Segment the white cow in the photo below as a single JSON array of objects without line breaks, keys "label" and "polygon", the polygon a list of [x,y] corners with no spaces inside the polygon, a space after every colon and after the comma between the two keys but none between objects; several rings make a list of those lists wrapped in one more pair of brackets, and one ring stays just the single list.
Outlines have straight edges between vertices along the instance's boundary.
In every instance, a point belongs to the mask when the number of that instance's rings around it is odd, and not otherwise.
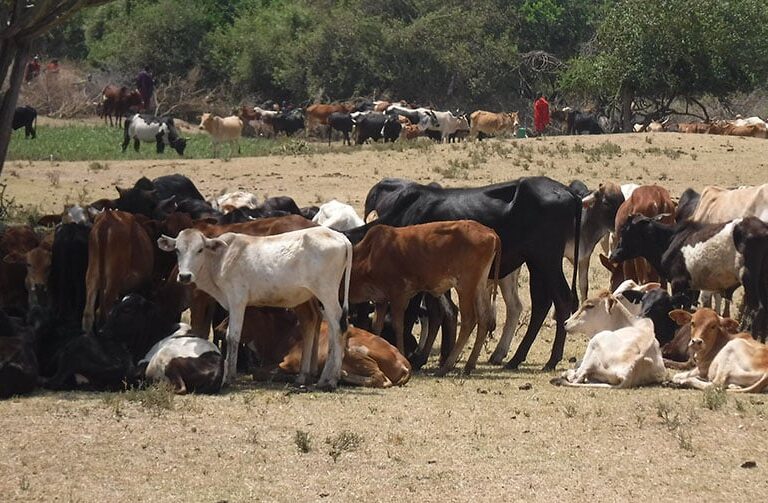
[{"label": "white cow", "polygon": [[144,378],[151,381],[167,381],[173,386],[176,393],[183,394],[188,392],[209,393],[217,393],[221,387],[223,375],[223,358],[217,346],[207,340],[196,336],[191,333],[191,326],[181,322],[178,329],[172,334],[156,343],[138,364],[140,369],[144,367]]},{"label": "white cow", "polygon": [[275,133],[273,125],[274,120],[280,112],[275,110],[270,110],[255,106],[253,109],[256,115],[256,119],[249,120],[249,123],[254,129],[258,135],[271,137],[275,136]]},{"label": "white cow", "polygon": [[256,209],[260,205],[258,197],[251,193],[243,191],[236,191],[234,192],[226,193],[210,201],[211,205],[214,209],[226,214],[234,210],[239,208]]},{"label": "white cow", "polygon": [[334,199],[321,205],[317,213],[311,220],[318,224],[338,231],[342,231],[351,229],[365,225],[364,221],[356,212],[353,207]]},{"label": "white cow", "polygon": [[441,140],[443,143],[447,142],[449,136],[453,134],[464,126],[466,126],[466,122],[462,123],[460,118],[447,111],[443,112],[435,111],[431,113],[433,114],[437,122],[437,126],[428,127],[428,130],[438,131],[441,135]]},{"label": "white cow", "polygon": [[242,134],[243,122],[241,118],[234,115],[222,118],[222,117],[208,113],[204,113],[201,117],[201,122],[198,129],[207,131],[210,135],[212,140],[213,155],[216,156],[218,151],[218,144],[228,142],[230,146],[230,156],[235,145],[239,155],[240,151],[239,140]]},{"label": "white cow", "polygon": [[132,139],[134,143],[134,150],[138,152],[140,148],[140,142],[146,142],[155,143],[157,153],[163,153],[166,145],[171,146],[179,155],[183,155],[186,147],[186,139],[180,136],[171,117],[159,117],[143,114],[135,114],[129,118],[126,118],[124,130],[124,138],[121,151],[125,152]]},{"label": "white cow", "polygon": [[[329,326],[329,355],[317,386],[324,388],[335,388],[340,377],[345,345],[342,326],[345,332],[352,254],[352,245],[344,235],[324,227],[314,227],[277,235],[260,237],[228,233],[214,239],[207,238],[197,229],[185,229],[175,239],[165,236],[158,239],[158,246],[165,251],[177,250],[179,283],[186,284],[192,283],[211,296],[229,311],[229,323],[226,336],[228,351],[225,364],[224,382],[232,382],[236,374],[237,354],[246,306],[265,306],[295,308],[304,334],[301,370],[297,383],[306,383],[316,360],[316,342],[319,337],[320,319],[318,301],[322,304],[324,316]],[[339,287],[343,276],[344,280],[343,309],[339,302]]]},{"label": "white cow", "polygon": [[[598,333],[590,340],[582,362],[577,369],[570,369],[562,374],[560,383],[567,386],[601,387],[612,388],[630,388],[645,385],[659,383],[665,378],[665,370],[659,344],[655,337],[653,322],[646,318],[635,319],[632,325],[612,331],[603,331]],[[620,303],[615,304],[620,309]]]},{"label": "white cow", "polygon": [[639,286],[633,280],[627,280],[620,285],[613,294],[604,291],[595,298],[585,300],[577,311],[568,318],[565,323],[566,333],[583,333],[589,336],[605,330],[615,330],[630,326],[635,322],[642,309],[641,305],[632,302],[622,294],[628,290],[634,290],[642,292],[661,287],[659,283],[649,283],[645,285]]}]

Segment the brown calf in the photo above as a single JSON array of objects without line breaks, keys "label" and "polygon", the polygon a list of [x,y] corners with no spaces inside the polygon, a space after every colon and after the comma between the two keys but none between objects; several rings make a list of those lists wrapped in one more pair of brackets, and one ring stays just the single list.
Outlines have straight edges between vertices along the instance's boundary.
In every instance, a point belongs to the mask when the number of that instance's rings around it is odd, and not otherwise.
[{"label": "brown calf", "polygon": [[[498,267],[500,251],[500,240],[494,231],[474,221],[460,220],[448,222],[436,222],[397,228],[384,225],[374,225],[354,248],[350,292],[350,303],[376,301],[376,323],[373,331],[381,333],[386,306],[389,301],[393,325],[397,339],[398,350],[404,354],[403,330],[405,310],[411,298],[422,291],[437,297],[453,287],[457,288],[461,317],[461,330],[456,344],[444,364],[438,371],[438,375],[444,375],[454,367],[476,324],[478,329],[474,347],[465,367],[465,373],[473,370],[487,334],[495,328],[495,317],[487,282],[492,264],[496,258],[494,278],[498,280]],[[425,354],[429,354],[434,338],[425,346]]]},{"label": "brown calf", "polygon": [[[28,297],[25,285],[25,280],[27,273],[25,265],[11,261],[0,260],[0,308],[17,308],[23,310],[27,308]],[[22,256],[39,245],[39,239],[30,226],[11,226],[5,228],[0,237],[0,259],[9,255],[16,256]]]}]

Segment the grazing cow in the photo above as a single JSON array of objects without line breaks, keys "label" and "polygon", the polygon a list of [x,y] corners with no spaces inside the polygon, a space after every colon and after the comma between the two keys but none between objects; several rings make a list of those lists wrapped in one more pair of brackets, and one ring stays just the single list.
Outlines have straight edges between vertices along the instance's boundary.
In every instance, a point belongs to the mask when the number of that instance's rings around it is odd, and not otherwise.
[{"label": "grazing cow", "polygon": [[[368,221],[370,216],[375,212],[377,215],[386,213],[393,207],[400,196],[402,191],[412,185],[420,185],[410,180],[399,178],[388,178],[383,179],[375,184],[369,191],[366,197],[364,208],[364,220]],[[427,186],[437,188],[442,188],[442,186],[436,182],[432,182]]]},{"label": "grazing cow", "polygon": [[199,129],[207,132],[211,135],[213,155],[217,157],[218,145],[221,143],[229,143],[230,151],[231,156],[233,147],[237,145],[237,153],[240,154],[240,149],[239,140],[241,136],[243,125],[243,121],[237,116],[220,117],[209,113],[204,113],[201,117]]},{"label": "grazing cow", "polygon": [[460,142],[465,140],[469,137],[470,129],[468,116],[466,114],[459,116],[459,120],[458,129],[453,133],[449,135],[449,143]]},{"label": "grazing cow", "polygon": [[[495,260],[494,280],[498,282],[498,276],[501,242],[494,231],[474,221],[462,220],[449,222],[435,222],[398,228],[370,223],[364,237],[354,247],[350,296],[353,302],[374,301],[377,307],[375,333],[381,333],[387,301],[390,305],[393,326],[396,334],[398,350],[404,354],[404,315],[410,299],[420,292],[428,292],[434,296],[441,295],[454,286],[457,290],[462,323],[459,338],[447,360],[439,370],[437,375],[444,375],[454,367],[473,329],[478,326],[474,347],[465,367],[466,374],[474,369],[481,348],[489,331],[495,328],[495,312],[490,301],[491,293],[487,284]],[[432,341],[426,341],[426,355],[431,349]]]},{"label": "grazing cow", "polygon": [[88,266],[86,274],[86,302],[83,314],[82,327],[86,334],[92,333],[94,324],[102,322],[111,308],[123,294],[139,291],[149,286],[154,266],[153,246],[146,231],[132,214],[120,211],[106,211],[96,217],[89,239]]},{"label": "grazing cow", "polygon": [[[569,370],[563,373],[559,381],[552,381],[556,384],[583,387],[599,387],[623,389],[659,383],[664,379],[665,369],[659,344],[654,336],[653,323],[650,319],[641,318],[633,321],[631,325],[617,330],[600,332],[590,339],[584,356],[578,368]],[[620,304],[616,307],[621,309]]]},{"label": "grazing cow", "polygon": [[[551,355],[544,368],[551,371],[562,358],[565,340],[564,321],[570,314],[576,295],[577,266],[575,267],[571,292],[564,277],[562,261],[566,241],[572,228],[575,235],[580,235],[582,200],[567,187],[546,177],[528,177],[509,182],[474,188],[446,189],[414,183],[392,184],[390,178],[380,182],[391,186],[385,199],[394,201],[386,212],[379,213],[379,221],[387,225],[402,226],[435,221],[467,219],[479,222],[495,230],[501,239],[502,247],[500,282],[503,297],[507,305],[507,315],[502,337],[512,338],[520,313],[519,297],[511,292],[517,276],[508,276],[525,262],[529,270],[532,310],[528,329],[514,356],[507,364],[507,368],[516,369],[524,360],[554,300],[557,327]],[[368,194],[382,192],[375,185]]]},{"label": "grazing cow", "polygon": [[355,111],[355,107],[347,104],[337,104],[315,104],[311,105],[306,108],[306,129],[310,131],[321,125],[328,125],[328,119],[333,112],[348,113]]},{"label": "grazing cow", "polygon": [[321,205],[317,213],[311,220],[320,225],[339,231],[344,231],[363,226],[365,223],[356,212],[352,206],[338,201],[334,199]]},{"label": "grazing cow", "polygon": [[598,118],[595,114],[582,112],[569,108],[564,108],[566,109],[553,111],[551,115],[553,120],[557,120],[566,123],[566,133],[571,135],[576,134],[580,134],[585,131],[591,134],[603,134],[604,131],[599,122]]},{"label": "grazing cow", "polygon": [[[214,297],[230,314],[230,323],[227,332],[227,347],[231,348],[226,357],[224,382],[231,383],[236,378],[237,354],[245,308],[250,305],[298,308],[304,335],[304,350],[299,383],[305,383],[311,371],[311,361],[315,353],[314,342],[319,333],[318,301],[323,305],[323,314],[331,329],[329,356],[318,384],[322,388],[335,388],[341,373],[348,306],[349,281],[352,258],[352,246],[342,234],[323,227],[315,227],[272,236],[249,236],[229,232],[211,240],[197,229],[188,229],[181,232],[176,240],[165,235],[158,240],[159,247],[166,251],[177,250],[179,266],[178,281],[183,284],[195,283],[196,287]],[[344,276],[343,308],[339,303],[339,287]]]},{"label": "grazing cow", "polygon": [[470,131],[469,136],[480,140],[480,133],[487,135],[495,135],[507,132],[515,132],[519,125],[518,112],[497,113],[480,110],[473,112],[470,116]]},{"label": "grazing cow", "polygon": [[355,125],[355,123],[349,113],[341,112],[334,112],[329,116],[327,120],[329,128],[328,129],[328,144],[331,145],[331,138],[333,130],[337,130],[343,134],[343,143],[351,146],[350,135]]},{"label": "grazing cow", "polygon": [[38,373],[38,365],[34,349],[35,341],[34,329],[17,318],[12,318],[7,315],[4,310],[0,309],[0,400],[29,393],[37,387]]},{"label": "grazing cow", "polygon": [[197,393],[216,393],[221,389],[224,366],[224,359],[216,346],[207,340],[193,335],[189,325],[182,323],[175,332],[155,344],[138,364],[138,378],[153,381],[164,381],[170,383],[176,394]]},{"label": "grazing cow", "polygon": [[[720,292],[728,299],[741,283],[745,288],[745,306],[765,309],[768,304],[768,293],[764,283],[763,261],[768,253],[768,225],[753,216],[719,224],[703,224],[690,220],[673,227],[643,216],[635,216],[624,223],[617,247],[612,254],[611,260],[623,260],[643,255],[671,283],[673,295],[682,294],[688,295],[690,289]],[[684,307],[688,307],[693,299],[689,297],[683,299]]]},{"label": "grazing cow", "polygon": [[305,128],[305,120],[303,112],[299,109],[296,109],[289,112],[282,112],[280,113],[272,119],[272,126],[276,135],[281,132],[284,132],[287,136],[291,136],[298,131]]},{"label": "grazing cow", "polygon": [[[299,373],[302,354],[301,341],[302,337],[297,316],[292,310],[250,307],[246,309],[241,341],[254,351],[258,357],[260,366],[268,368],[276,366],[282,372],[295,375]],[[350,384],[381,388],[404,385],[410,378],[411,370],[409,362],[393,346],[383,339],[357,327],[350,326],[348,330],[347,350],[344,355],[341,381]],[[328,352],[328,325],[324,322],[321,326],[318,355],[318,365],[323,365],[326,360]],[[215,329],[218,335],[226,331],[226,321]]]},{"label": "grazing cow", "polygon": [[113,116],[116,118],[114,126],[121,127],[123,117],[132,111],[136,112],[143,107],[143,100],[138,90],[130,90],[124,86],[120,87],[109,83],[102,91],[101,106],[101,113],[104,118],[106,124],[108,117],[110,126],[113,126]]},{"label": "grazing cow", "polygon": [[163,153],[166,145],[170,145],[179,155],[183,155],[186,145],[186,139],[179,136],[178,130],[176,129],[172,118],[168,117],[159,117],[143,114],[136,114],[125,120],[124,137],[122,148],[124,153],[132,138],[134,142],[134,150],[138,153],[141,142],[152,142],[156,143],[156,149],[157,153]]},{"label": "grazing cow", "polygon": [[[15,263],[9,263],[0,259],[0,308],[22,317],[28,306],[28,295],[25,285],[27,270],[25,264]],[[23,256],[28,252],[39,246],[40,242],[38,237],[29,226],[10,226],[3,228],[0,237],[0,258],[12,254]]]},{"label": "grazing cow", "polygon": [[377,141],[383,137],[385,142],[390,141],[394,142],[399,136],[402,125],[397,120],[394,115],[373,112],[360,117],[356,123],[356,145],[361,145],[369,138]]},{"label": "grazing cow", "polygon": [[25,138],[29,138],[36,139],[36,124],[37,112],[33,107],[26,105],[27,106],[16,107],[12,121],[12,129],[16,130],[22,127],[25,127]]},{"label": "grazing cow", "polygon": [[694,353],[695,368],[689,371],[677,374],[673,378],[674,383],[703,390],[716,386],[736,392],[760,393],[768,387],[768,346],[754,341],[748,333],[728,333],[734,331],[737,323],[729,318],[721,318],[712,309],[702,308],[691,314],[685,311],[674,311],[670,314],[681,325],[690,323],[692,332],[690,345]]}]

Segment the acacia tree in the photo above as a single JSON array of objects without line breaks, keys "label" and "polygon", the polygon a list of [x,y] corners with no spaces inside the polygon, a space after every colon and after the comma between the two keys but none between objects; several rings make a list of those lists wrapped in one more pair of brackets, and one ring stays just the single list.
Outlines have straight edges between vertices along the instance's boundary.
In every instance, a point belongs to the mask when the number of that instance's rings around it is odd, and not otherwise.
[{"label": "acacia tree", "polygon": [[43,0],[0,0],[0,87],[2,91],[0,101],[0,174],[3,167],[11,134],[11,124],[22,81],[26,63],[28,59],[31,42],[84,7],[105,3],[111,0],[67,0],[63,1]]},{"label": "acacia tree", "polygon": [[595,38],[578,58],[573,59],[561,80],[563,89],[576,93],[620,103],[624,129],[629,130],[632,103],[646,102],[655,114],[680,113],[672,108],[674,102],[697,105],[706,119],[708,114],[698,99],[707,94],[722,98],[737,92],[748,92],[765,83],[768,73],[768,4],[763,0],[741,0],[737,2],[723,2],[719,0],[647,0],[643,2],[620,0],[609,10],[599,27]]}]

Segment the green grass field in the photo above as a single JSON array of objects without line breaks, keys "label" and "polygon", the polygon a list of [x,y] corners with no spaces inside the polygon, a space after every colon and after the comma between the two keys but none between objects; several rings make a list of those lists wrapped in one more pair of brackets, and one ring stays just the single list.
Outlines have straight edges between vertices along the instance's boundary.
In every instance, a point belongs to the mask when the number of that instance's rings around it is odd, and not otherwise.
[{"label": "green grass field", "polygon": [[[14,132],[9,149],[8,160],[30,160],[79,161],[135,159],[170,159],[179,157],[175,151],[168,146],[164,154],[157,154],[155,144],[143,143],[138,153],[134,151],[132,142],[124,154],[121,150],[123,135],[122,129],[88,125],[77,126],[55,127],[40,125],[37,129],[37,138],[33,140],[25,140],[23,129]],[[284,138],[277,139],[251,138],[242,138],[240,142],[241,157],[248,157],[278,154],[297,154],[309,148],[303,140]],[[211,141],[207,135],[199,134],[183,135],[189,139],[184,157],[189,159],[206,158],[212,157]],[[221,145],[219,149],[219,157],[226,157],[230,155],[228,145]],[[238,156],[236,151],[231,155]]]}]

